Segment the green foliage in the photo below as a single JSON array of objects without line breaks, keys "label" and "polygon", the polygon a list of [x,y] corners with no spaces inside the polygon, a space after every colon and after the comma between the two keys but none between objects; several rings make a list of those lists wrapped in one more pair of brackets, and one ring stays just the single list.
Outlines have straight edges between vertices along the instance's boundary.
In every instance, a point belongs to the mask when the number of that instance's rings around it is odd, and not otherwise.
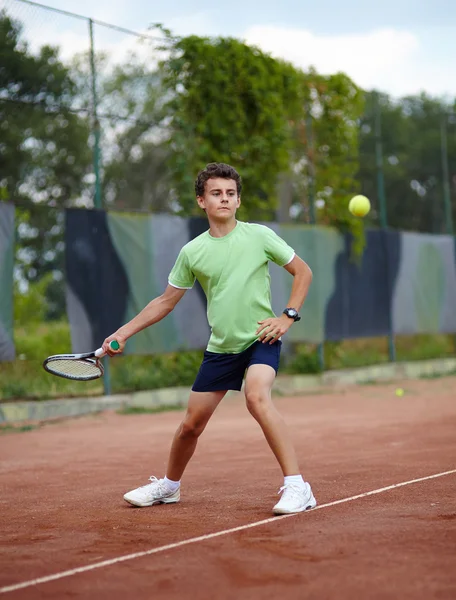
[{"label": "green foliage", "polygon": [[296,120],[303,110],[302,74],[291,65],[272,58],[258,50],[232,38],[211,39],[189,36],[176,42],[170,59],[163,63],[164,79],[171,96],[168,108],[171,119],[171,147],[177,199],[185,215],[201,213],[195,203],[194,182],[197,172],[209,162],[215,161],[233,164],[244,179],[243,204],[239,213],[242,218],[269,218],[274,215],[277,201],[276,188],[278,174],[289,169],[289,153],[291,148],[290,121]]},{"label": "green foliage", "polygon": [[16,328],[24,327],[28,325],[41,323],[46,319],[48,308],[45,294],[53,279],[52,273],[47,273],[37,282],[28,285],[26,289],[22,293],[17,282],[14,285],[14,320]]},{"label": "green foliage", "polygon": [[4,12],[0,12],[0,54],[2,67],[0,71],[0,87],[2,94],[0,105],[0,117],[2,136],[2,150],[0,166],[0,180],[2,184],[2,194],[20,206],[17,211],[18,233],[18,250],[16,258],[16,271],[19,277],[28,281],[38,281],[47,271],[62,271],[63,233],[63,216],[60,209],[81,195],[84,188],[84,177],[90,168],[91,162],[90,150],[88,146],[89,124],[69,109],[77,91],[68,69],[59,59],[57,49],[44,45],[37,54],[32,54],[27,45],[22,39],[21,23],[12,20]]},{"label": "green foliage", "polygon": [[[201,214],[193,196],[196,172],[212,160],[232,163],[240,172],[245,183],[239,218],[255,220],[276,218],[278,200],[276,188],[280,176],[288,177],[293,183],[295,204],[302,209],[297,219],[308,221],[311,199],[317,201],[316,222],[353,233],[355,255],[359,256],[364,246],[364,224],[378,224],[377,173],[375,159],[374,110],[373,93],[364,94],[344,73],[322,76],[313,71],[306,73],[232,38],[207,39],[194,36],[178,39],[162,27],[169,53],[158,70],[134,56],[110,72],[106,56],[96,56],[101,110],[114,118],[101,120],[104,140],[110,144],[103,163],[105,205],[131,209],[177,211],[185,215]],[[0,199],[15,202],[18,231],[16,275],[30,284],[26,292],[15,291],[15,335],[18,354],[27,359],[0,366],[0,393],[2,398],[102,394],[102,382],[81,384],[45,375],[40,364],[49,352],[66,352],[70,346],[69,325],[59,320],[64,313],[63,287],[57,277],[63,273],[64,206],[91,201],[92,154],[89,118],[81,116],[91,108],[91,94],[87,55],[67,66],[60,60],[58,49],[45,46],[34,54],[23,40],[21,25],[0,11],[0,120],[1,126]],[[385,181],[389,224],[405,230],[444,232],[440,127],[443,114],[456,108],[424,94],[396,100],[380,94]],[[202,352],[188,352],[165,356],[125,357],[112,361],[113,390],[123,391],[192,384]],[[387,361],[386,340],[378,341],[347,341],[324,345],[328,367],[333,368]],[[445,336],[433,336],[424,341],[420,338],[396,339],[399,358],[425,358],[451,354]],[[284,372],[317,372],[319,367],[314,347],[301,345]],[[374,201],[373,212],[364,220],[352,218],[347,209],[349,197],[361,191]],[[456,139],[454,125],[447,118],[450,177],[456,172]],[[453,210],[456,218],[456,186],[451,187]],[[58,319],[53,326],[43,325],[47,319]]]},{"label": "green foliage", "polygon": [[324,342],[325,369],[338,369],[342,364],[344,368],[352,368],[384,363],[388,362],[389,358],[388,353],[387,338],[369,338],[354,340],[345,340],[334,342]]},{"label": "green foliage", "polygon": [[48,271],[39,281],[29,284],[25,290],[21,291],[17,281],[14,286],[14,332],[16,351],[21,360],[36,360],[41,361],[50,354],[65,353],[71,346],[70,331],[67,321],[57,320],[50,325],[46,322],[53,317],[52,304],[48,299],[53,296],[48,291],[56,284],[52,273]]},{"label": "green foliage", "polygon": [[313,193],[316,206],[316,222],[320,224],[335,227],[341,231],[351,233],[353,237],[352,251],[355,256],[360,256],[365,246],[364,223],[350,214],[347,208],[350,198],[361,190],[358,180],[359,158],[359,121],[364,111],[364,96],[362,91],[349,77],[342,73],[326,76],[322,76],[313,70],[303,75],[306,115],[294,124],[294,138],[295,142],[293,155],[295,180],[301,204],[307,209],[300,215],[306,217],[310,209],[310,194]]},{"label": "green foliage", "polygon": [[165,355],[141,356],[127,356],[118,358],[112,361],[112,387],[118,392],[135,391],[147,389],[154,389],[186,385],[190,386],[193,382],[202,359],[202,351],[192,351]]},{"label": "green foliage", "polygon": [[[318,212],[318,221],[352,233],[354,238],[354,252],[359,256],[364,246],[363,221],[351,217],[347,209],[348,201],[360,189],[356,177],[358,169],[358,122],[363,110],[363,96],[360,89],[344,74],[323,77],[312,71],[306,74],[288,63],[273,58],[235,39],[225,38],[210,39],[191,36],[175,41],[170,59],[162,63],[165,83],[170,93],[168,108],[171,118],[171,161],[178,201],[185,215],[200,214],[195,202],[193,185],[196,173],[208,162],[217,161],[234,164],[244,179],[243,201],[238,215],[245,219],[274,219],[278,208],[277,185],[280,177],[287,173],[294,183],[298,206],[309,205],[310,183],[322,207]],[[307,114],[310,110],[313,116],[313,131],[309,132]]]},{"label": "green foliage", "polygon": [[[45,324],[31,324],[18,329],[16,337],[18,352],[26,359],[0,363],[0,402],[22,399],[41,399],[96,396],[103,395],[103,380],[84,382],[72,381],[50,375],[42,367],[42,362],[49,353],[67,352],[70,347],[69,325],[63,322],[49,322]],[[122,356],[111,359],[110,368],[113,393],[126,393],[134,391],[182,386],[191,387],[202,359],[203,351],[189,351],[165,355],[145,356]],[[325,360],[327,369],[348,368],[388,362],[387,338],[367,338],[325,343]],[[437,358],[456,355],[452,335],[427,335],[423,336],[400,336],[396,338],[398,360],[415,360]],[[289,356],[282,356],[281,375],[315,373],[320,371],[315,345],[297,343]]]},{"label": "green foliage", "polygon": [[443,377],[451,376],[455,376],[456,374],[456,370],[452,370],[444,374],[438,373],[424,374],[420,375],[420,379],[431,380],[439,379]]},{"label": "green foliage", "polygon": [[15,337],[16,354],[24,360],[43,360],[50,354],[67,353],[71,347],[70,330],[67,322],[63,321],[54,321],[48,324],[32,319],[25,320],[23,324],[16,326],[14,333]]},{"label": "green foliage", "polygon": [[185,409],[180,405],[166,405],[164,406],[159,406],[150,408],[142,406],[126,406],[118,410],[117,413],[123,415],[151,414],[173,411],[181,411]]},{"label": "green foliage", "polygon": [[24,432],[31,431],[38,428],[40,426],[38,425],[18,425],[0,424],[0,435],[2,435],[10,433],[20,433]]},{"label": "green foliage", "polygon": [[[155,67],[155,56],[149,61],[132,52],[124,63],[110,67],[108,57],[100,52],[95,55],[95,66],[97,73],[98,113],[100,115],[103,201],[106,208],[119,208],[125,210],[141,210],[159,212],[172,211],[172,183],[170,175],[168,137],[166,126],[165,95],[160,74]],[[71,73],[77,85],[78,102],[90,109],[92,95],[89,53],[81,53],[73,59]]]},{"label": "green foliage", "polygon": [[281,372],[288,374],[312,374],[321,372],[319,361],[315,345],[305,344],[295,344],[292,351],[289,356],[283,355],[280,361],[284,362],[283,369],[281,366]]},{"label": "green foliage", "polygon": [[160,78],[156,72],[152,72],[139,62],[135,61],[127,65],[118,66],[110,78],[104,82],[104,97],[114,97],[118,108],[122,106],[132,115],[137,115],[136,120],[123,127],[117,134],[115,140],[115,150],[105,165],[104,174],[104,182],[105,196],[111,206],[132,209],[140,209],[158,212],[170,211],[172,185],[169,165],[169,150],[163,128],[162,122],[166,115],[163,106],[163,91]]},{"label": "green foliage", "polygon": [[44,371],[42,362],[50,352],[46,352],[39,360],[18,360],[11,362],[0,362],[0,401],[25,400],[43,400],[55,398],[97,396],[103,394],[103,385],[100,380],[85,382],[73,381],[53,376]]},{"label": "green foliage", "polygon": [[423,334],[414,336],[399,336],[396,341],[397,356],[398,360],[424,360],[436,358],[441,358],[454,355],[456,350],[454,336],[450,335],[441,335]]},{"label": "green foliage", "polygon": [[[376,94],[381,121],[381,138],[384,161],[383,166],[388,223],[390,227],[402,230],[412,231],[442,233],[446,232],[443,198],[442,156],[441,149],[441,126],[444,119],[448,132],[448,158],[450,166],[450,175],[456,171],[456,144],[455,127],[446,115],[452,108],[444,101],[425,94],[393,100],[387,94],[366,93],[366,110],[362,120],[360,139],[361,148],[360,159],[360,177],[363,192],[374,200],[374,209],[372,217],[377,217],[379,209],[376,184],[375,141]],[[453,211],[456,218],[456,188],[451,185]]]},{"label": "green foliage", "polygon": [[[10,373],[8,378],[4,378],[1,384],[0,391],[0,399],[4,400],[13,399],[20,399],[29,397],[30,391],[29,387],[30,383],[25,380],[21,378],[12,378],[12,373]],[[1,362],[0,367],[4,364]]]},{"label": "green foliage", "polygon": [[57,49],[44,45],[35,57],[21,38],[21,24],[8,18],[4,13],[0,13],[0,53],[3,65],[0,74],[0,87],[3,93],[0,105],[0,114],[2,125],[2,141],[6,151],[2,152],[1,179],[8,190],[11,198],[46,203],[54,207],[80,190],[81,180],[90,157],[87,147],[88,127],[80,118],[68,110],[76,91],[68,69],[59,61]]},{"label": "green foliage", "polygon": [[364,109],[364,97],[362,91],[345,75],[340,73],[326,77],[318,76],[318,100],[323,111],[321,116],[315,120],[316,139],[318,146],[316,161],[317,198],[324,199],[325,203],[319,219],[320,223],[334,226],[343,231],[349,231],[354,237],[353,253],[358,256],[362,253],[365,243],[363,221],[352,216],[347,209],[350,198],[360,191],[357,176],[359,167],[358,122]]},{"label": "green foliage", "polygon": [[[324,346],[325,356],[325,367],[329,369],[352,368],[384,363],[389,361],[388,352],[388,341],[386,337],[379,338],[365,338],[335,342],[325,342]],[[424,360],[455,356],[455,349],[452,335],[436,334],[431,335],[395,336],[397,361]]]},{"label": "green foliage", "polygon": [[[41,399],[61,397],[79,397],[103,394],[103,380],[84,382],[73,381],[53,376],[45,372],[42,366],[43,360],[50,354],[67,353],[71,347],[69,323],[62,321],[41,322],[26,318],[20,327],[16,327],[15,332],[16,351],[19,359],[12,362],[0,362],[0,400],[25,399]],[[143,356],[123,356],[112,359],[110,372],[113,392],[117,393],[179,386],[192,384],[202,359],[203,351],[190,351],[165,355]]]}]

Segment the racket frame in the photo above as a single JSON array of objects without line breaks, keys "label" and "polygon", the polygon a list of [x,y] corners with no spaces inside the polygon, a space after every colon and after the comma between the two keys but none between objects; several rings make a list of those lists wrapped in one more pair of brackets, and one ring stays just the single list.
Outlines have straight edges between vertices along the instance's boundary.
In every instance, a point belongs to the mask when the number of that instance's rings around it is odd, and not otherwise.
[{"label": "racket frame", "polygon": [[[78,381],[88,381],[100,378],[104,373],[104,369],[102,364],[99,359],[106,355],[102,348],[98,348],[97,350],[88,353],[70,354],[63,354],[53,355],[46,358],[43,363],[43,368],[49,373],[55,376],[58,376],[67,379]],[[62,360],[79,361],[96,366],[99,371],[92,376],[83,377],[79,376],[72,376],[68,374],[61,373],[51,370],[48,365]],[[109,343],[113,350],[118,350],[118,341],[114,340]]]}]

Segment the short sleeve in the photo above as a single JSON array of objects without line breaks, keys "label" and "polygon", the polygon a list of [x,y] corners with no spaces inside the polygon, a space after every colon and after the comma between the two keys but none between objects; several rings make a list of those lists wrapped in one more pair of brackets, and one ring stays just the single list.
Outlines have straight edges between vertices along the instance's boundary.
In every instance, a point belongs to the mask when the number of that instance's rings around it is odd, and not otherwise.
[{"label": "short sleeve", "polygon": [[280,266],[284,266],[291,262],[295,255],[295,251],[279,236],[271,229],[263,225],[262,229],[265,246],[264,247],[267,258]]},{"label": "short sleeve", "polygon": [[193,286],[195,281],[195,277],[190,267],[187,255],[184,248],[182,248],[170,273],[168,279],[169,284],[174,287],[180,289],[191,289]]}]

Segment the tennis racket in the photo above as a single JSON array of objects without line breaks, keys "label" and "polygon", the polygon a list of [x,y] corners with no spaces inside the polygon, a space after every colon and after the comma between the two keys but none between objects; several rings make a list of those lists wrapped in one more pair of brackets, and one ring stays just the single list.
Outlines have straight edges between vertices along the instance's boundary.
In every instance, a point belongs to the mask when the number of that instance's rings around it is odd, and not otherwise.
[{"label": "tennis racket", "polygon": [[[93,352],[80,354],[65,354],[49,356],[43,363],[43,366],[46,371],[54,375],[73,380],[86,381],[96,379],[102,376],[104,372],[103,366],[99,359],[103,357],[105,353],[101,347]],[[116,340],[112,340],[109,345],[112,350],[118,350],[120,346]]]}]

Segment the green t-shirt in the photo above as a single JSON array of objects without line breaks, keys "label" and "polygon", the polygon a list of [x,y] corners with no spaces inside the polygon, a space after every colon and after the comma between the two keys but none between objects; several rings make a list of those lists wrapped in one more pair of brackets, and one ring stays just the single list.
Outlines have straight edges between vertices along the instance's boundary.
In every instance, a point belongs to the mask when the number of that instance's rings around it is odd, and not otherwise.
[{"label": "green t-shirt", "polygon": [[271,229],[265,226],[237,221],[235,228],[226,237],[214,238],[206,231],[185,245],[181,250],[169,277],[169,284],[175,287],[188,289],[192,288],[196,278],[201,285],[207,297],[207,318],[212,331],[207,350],[216,353],[240,353],[257,340],[256,333],[258,321],[274,316],[271,305],[270,279],[268,261],[272,261],[281,266],[288,264],[293,258],[295,254],[293,249]]}]

